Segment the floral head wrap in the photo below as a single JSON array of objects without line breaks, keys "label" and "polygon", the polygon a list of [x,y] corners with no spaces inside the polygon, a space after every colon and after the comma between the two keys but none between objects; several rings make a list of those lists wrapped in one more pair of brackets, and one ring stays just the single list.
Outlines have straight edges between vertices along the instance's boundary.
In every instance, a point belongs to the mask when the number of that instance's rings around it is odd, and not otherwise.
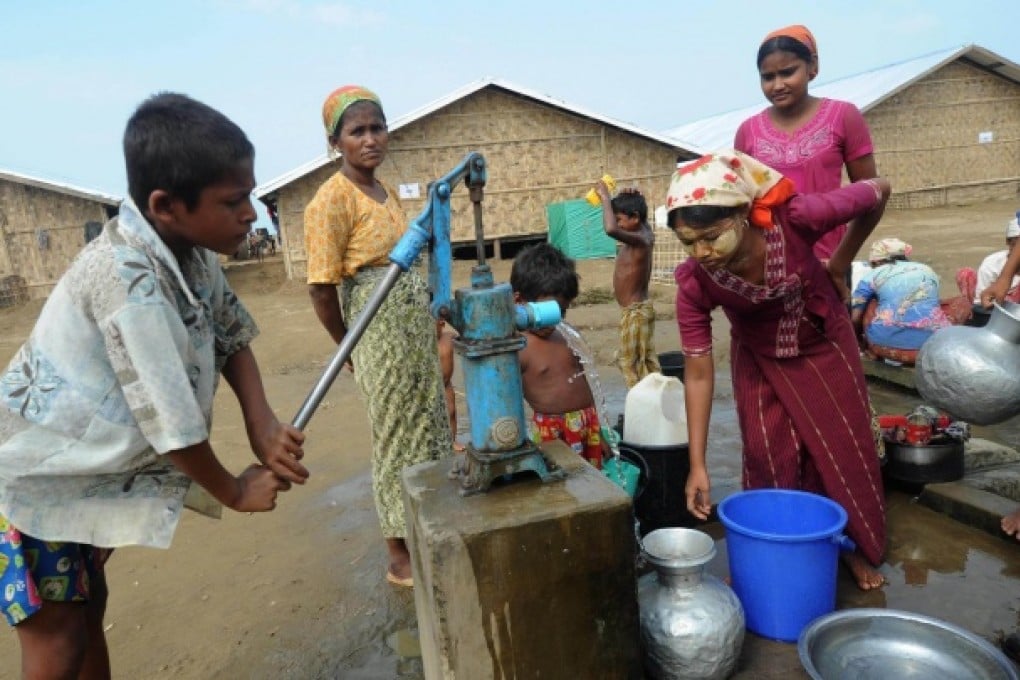
[{"label": "floral head wrap", "polygon": [[686,206],[705,205],[728,207],[751,205],[749,218],[752,223],[764,230],[773,228],[772,208],[786,202],[795,192],[794,184],[781,174],[742,152],[729,149],[704,156],[678,169],[673,175],[666,199],[666,211]]},{"label": "floral head wrap", "polygon": [[797,24],[785,27],[771,32],[763,39],[762,44],[772,39],[780,37],[787,37],[796,40],[804,45],[810,50],[811,54],[817,58],[818,54],[816,42],[814,36],[806,26]]},{"label": "floral head wrap", "polygon": [[356,85],[347,85],[333,91],[326,99],[323,105],[322,112],[323,122],[328,136],[334,135],[338,124],[345,110],[355,103],[361,101],[372,101],[382,108],[381,101],[378,96],[366,88]]},{"label": "floral head wrap", "polygon": [[869,254],[869,262],[874,263],[893,259],[898,257],[905,258],[909,256],[912,251],[911,245],[897,238],[885,238],[872,243]]}]

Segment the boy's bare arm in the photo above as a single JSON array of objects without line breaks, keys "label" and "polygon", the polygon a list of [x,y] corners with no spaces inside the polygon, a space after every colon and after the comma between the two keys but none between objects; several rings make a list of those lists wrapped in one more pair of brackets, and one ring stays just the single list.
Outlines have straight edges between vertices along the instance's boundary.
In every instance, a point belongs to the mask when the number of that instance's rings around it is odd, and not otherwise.
[{"label": "boy's bare arm", "polygon": [[290,483],[280,478],[269,469],[260,465],[252,465],[237,478],[226,470],[216,457],[208,440],[166,454],[177,468],[224,505],[239,512],[269,511],[274,508],[278,491],[290,489]]},{"label": "boy's bare arm", "polygon": [[230,356],[224,366],[222,374],[238,398],[252,450],[258,459],[277,475],[290,482],[303,484],[309,475],[308,470],[299,462],[304,455],[302,445],[305,437],[301,431],[288,424],[279,421],[268,402],[255,357],[250,347],[245,347]]}]

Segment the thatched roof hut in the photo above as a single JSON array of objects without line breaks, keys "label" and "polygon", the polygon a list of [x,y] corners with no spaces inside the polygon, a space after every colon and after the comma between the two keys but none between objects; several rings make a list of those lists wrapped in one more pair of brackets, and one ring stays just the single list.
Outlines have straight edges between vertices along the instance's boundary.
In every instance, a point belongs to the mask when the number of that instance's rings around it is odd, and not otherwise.
[{"label": "thatched roof hut", "polygon": [[[491,77],[476,82],[390,122],[389,154],[379,173],[391,186],[399,187],[409,219],[421,211],[428,183],[452,170],[471,150],[484,154],[489,172],[483,206],[485,237],[499,256],[500,247],[521,239],[533,239],[547,232],[546,205],[583,196],[595,179],[608,172],[623,186],[636,186],[651,197],[664,196],[677,158],[693,158],[699,153],[666,137]],[[339,167],[324,155],[257,188],[254,194],[268,206],[278,222],[288,276],[300,280],[306,275],[302,212],[321,183]],[[474,222],[466,189],[460,185],[453,195],[451,234],[454,243],[474,242]]]},{"label": "thatched roof hut", "polygon": [[[1015,198],[1020,191],[1020,65],[977,45],[972,44],[930,54],[810,88],[813,95],[853,102],[863,113],[872,133],[879,172],[891,180],[894,194],[890,204],[895,207],[928,207],[969,204],[984,200]],[[666,132],[681,145],[684,140],[708,149],[732,146],[734,135],[741,122],[767,105],[761,99],[752,106],[684,124]]]},{"label": "thatched roof hut", "polygon": [[122,198],[0,169],[0,306],[5,306],[30,298],[45,298],[85,243],[100,232],[104,223],[117,213]]}]

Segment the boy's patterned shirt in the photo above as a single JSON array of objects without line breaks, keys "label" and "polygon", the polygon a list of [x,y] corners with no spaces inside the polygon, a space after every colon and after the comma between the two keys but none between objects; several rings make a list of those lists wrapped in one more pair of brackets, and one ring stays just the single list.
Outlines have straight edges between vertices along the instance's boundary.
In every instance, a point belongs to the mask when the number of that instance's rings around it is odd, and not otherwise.
[{"label": "boy's patterned shirt", "polygon": [[220,372],[228,356],[246,346],[259,331],[228,285],[215,253],[197,247],[180,263],[133,204],[126,200],[100,236],[83,249],[48,299],[31,334],[0,377],[0,512],[24,533],[49,541],[72,541],[106,547],[128,545],[169,546],[190,482],[163,454],[208,440],[214,394]]}]

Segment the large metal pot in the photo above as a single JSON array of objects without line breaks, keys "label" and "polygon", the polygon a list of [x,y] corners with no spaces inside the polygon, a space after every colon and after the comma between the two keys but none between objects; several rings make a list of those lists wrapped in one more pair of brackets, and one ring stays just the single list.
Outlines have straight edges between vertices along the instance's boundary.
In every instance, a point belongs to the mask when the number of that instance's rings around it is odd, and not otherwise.
[{"label": "large metal pot", "polygon": [[703,532],[684,528],[664,528],[649,533],[642,541],[642,550],[646,560],[656,570],[639,578],[638,589],[641,634],[646,674],[656,680],[722,680],[732,675],[741,651],[745,629],[745,619],[740,601],[729,587],[703,569],[716,553],[713,539]]},{"label": "large metal pot", "polygon": [[996,303],[986,327],[954,326],[938,330],[921,346],[916,363],[915,379],[918,390],[926,402],[951,414],[956,418],[980,425],[999,423],[1020,413],[1020,305],[1009,302]]}]

